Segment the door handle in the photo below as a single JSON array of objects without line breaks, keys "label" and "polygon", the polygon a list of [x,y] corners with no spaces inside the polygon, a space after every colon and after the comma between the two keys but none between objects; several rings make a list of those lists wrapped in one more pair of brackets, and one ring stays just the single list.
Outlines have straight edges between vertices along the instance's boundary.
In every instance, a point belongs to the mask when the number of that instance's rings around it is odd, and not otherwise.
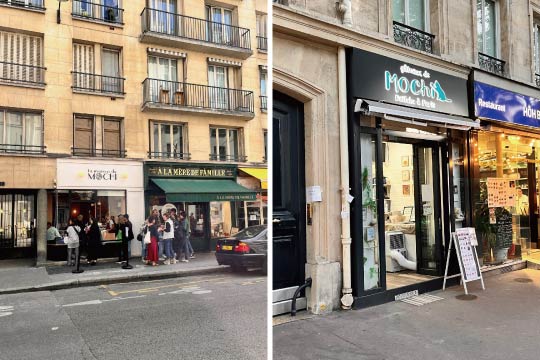
[{"label": "door handle", "polygon": [[281,220],[277,218],[276,218],[272,220],[272,222],[277,224],[282,222],[281,221]]}]

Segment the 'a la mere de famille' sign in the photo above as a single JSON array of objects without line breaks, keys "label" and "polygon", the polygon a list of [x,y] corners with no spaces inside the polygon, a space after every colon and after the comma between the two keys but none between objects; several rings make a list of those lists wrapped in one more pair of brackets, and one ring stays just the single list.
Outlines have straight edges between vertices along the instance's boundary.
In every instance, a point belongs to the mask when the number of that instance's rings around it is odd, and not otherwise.
[{"label": "'a la mere de famille' sign", "polygon": [[368,100],[381,101],[431,111],[464,116],[468,118],[467,79],[456,77],[416,65],[357,49],[348,49],[348,70],[349,94],[353,97]]},{"label": "'a la mere de famille' sign", "polygon": [[191,166],[179,165],[147,165],[147,172],[149,176],[160,177],[175,177],[198,178],[235,178],[235,169],[231,167],[221,167],[190,165]]},{"label": "'a la mere de famille' sign", "polygon": [[483,83],[475,81],[474,83],[475,115],[478,117],[526,126],[536,127],[540,127],[540,99],[524,95]]}]

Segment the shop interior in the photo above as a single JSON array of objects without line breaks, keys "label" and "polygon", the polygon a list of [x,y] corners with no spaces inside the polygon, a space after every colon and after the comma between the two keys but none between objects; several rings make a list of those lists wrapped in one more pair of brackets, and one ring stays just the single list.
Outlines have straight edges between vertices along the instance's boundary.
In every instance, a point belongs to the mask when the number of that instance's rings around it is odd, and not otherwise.
[{"label": "shop interior", "polygon": [[[538,224],[539,185],[540,173],[538,150],[540,141],[527,135],[531,134],[517,131],[482,131],[478,133],[478,142],[473,145],[478,148],[477,156],[479,167],[479,187],[475,201],[476,228],[481,230],[480,237],[482,241],[484,263],[499,263],[503,261],[532,257],[540,258],[540,254],[537,245],[539,237]],[[491,208],[488,204],[487,197],[489,196],[488,179],[508,179],[507,185],[514,200],[506,206]],[[499,241],[497,236],[499,213],[508,212],[511,216],[511,243],[504,244]]]}]

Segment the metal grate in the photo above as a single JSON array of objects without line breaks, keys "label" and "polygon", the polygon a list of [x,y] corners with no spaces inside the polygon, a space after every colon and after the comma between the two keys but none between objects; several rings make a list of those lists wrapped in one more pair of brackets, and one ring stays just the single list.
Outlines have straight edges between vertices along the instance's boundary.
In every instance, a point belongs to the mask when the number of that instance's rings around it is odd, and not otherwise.
[{"label": "metal grate", "polygon": [[390,240],[390,249],[392,250],[399,249],[403,249],[405,248],[404,239],[404,235],[401,233],[397,234],[393,234],[389,236]]},{"label": "metal grate", "polygon": [[416,306],[422,306],[436,301],[443,300],[444,298],[432,295],[427,294],[423,294],[421,295],[415,296],[401,300],[403,302]]}]

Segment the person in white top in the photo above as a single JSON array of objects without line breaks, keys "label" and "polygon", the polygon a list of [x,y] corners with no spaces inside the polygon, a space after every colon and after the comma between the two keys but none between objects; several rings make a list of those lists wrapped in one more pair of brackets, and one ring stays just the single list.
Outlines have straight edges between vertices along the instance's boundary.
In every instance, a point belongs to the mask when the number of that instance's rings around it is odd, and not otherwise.
[{"label": "person in white top", "polygon": [[163,241],[164,251],[166,258],[164,262],[165,265],[175,264],[176,261],[172,247],[172,242],[174,238],[174,224],[168,213],[163,214],[164,223],[160,229],[163,233]]},{"label": "person in white top", "polygon": [[[67,239],[66,243],[68,247],[67,260],[67,266],[71,266],[75,265],[79,255],[79,238],[78,234],[81,230],[79,226],[74,224],[73,220],[70,217],[69,224],[67,230]],[[75,255],[73,262],[72,260],[72,255]]]}]

